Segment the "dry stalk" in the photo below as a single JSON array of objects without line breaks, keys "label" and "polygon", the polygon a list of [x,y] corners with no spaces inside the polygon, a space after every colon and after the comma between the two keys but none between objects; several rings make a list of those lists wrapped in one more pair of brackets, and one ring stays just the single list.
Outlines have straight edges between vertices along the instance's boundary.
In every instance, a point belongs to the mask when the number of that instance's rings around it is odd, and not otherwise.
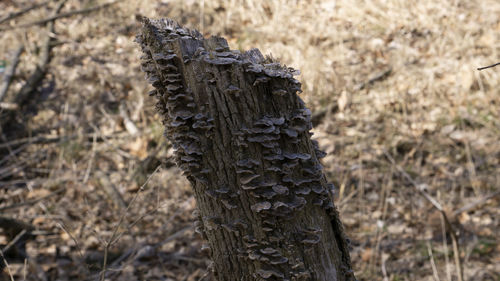
[{"label": "dry stalk", "polygon": [[440,279],[437,270],[435,262],[431,245],[430,241],[427,241],[427,248],[429,256],[432,269],[433,273],[434,280],[436,281],[440,281]]},{"label": "dry stalk", "polygon": [[90,272],[90,269],[88,265],[85,261],[85,257],[84,257],[82,249],[79,244],[78,241],[71,232],[67,229],[61,219],[61,222],[56,222],[57,226],[63,230],[72,240],[74,242],[81,260],[85,266],[85,270],[86,268],[87,272]]},{"label": "dry stalk", "polygon": [[[2,250],[0,250],[0,255],[4,264],[7,269],[9,276],[11,280],[12,281],[14,281],[14,278],[12,273],[10,269],[10,267],[4,255]],[[2,269],[2,265],[0,263],[0,269]]]},{"label": "dry stalk", "polygon": [[144,189],[144,188],[149,182],[152,177],[159,169],[161,166],[160,164],[147,179],[144,184],[140,187],[132,199],[127,206],[125,210],[120,218],[118,223],[115,227],[111,236],[105,244],[104,253],[103,268],[102,268],[100,280],[104,281],[106,276],[108,253],[111,246],[118,241],[121,236],[118,232],[118,230],[122,224],[126,215],[128,215],[129,210],[140,194]]}]

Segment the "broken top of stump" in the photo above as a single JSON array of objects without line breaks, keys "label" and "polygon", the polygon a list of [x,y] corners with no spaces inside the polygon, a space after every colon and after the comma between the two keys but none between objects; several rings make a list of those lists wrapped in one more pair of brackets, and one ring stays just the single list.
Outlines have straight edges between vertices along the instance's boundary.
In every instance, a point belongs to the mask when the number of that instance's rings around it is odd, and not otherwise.
[{"label": "broken top of stump", "polygon": [[177,22],[171,19],[151,19],[137,15],[137,20],[141,22],[143,26],[142,33],[136,37],[136,42],[142,46],[149,45],[144,41],[154,42],[155,47],[159,50],[169,46],[168,43],[171,43],[180,38],[180,42],[185,42],[181,45],[184,62],[188,62],[192,59],[204,56],[205,61],[218,65],[242,64],[248,67],[248,71],[258,74],[263,73],[270,77],[278,77],[288,79],[295,85],[294,90],[301,93],[301,83],[292,77],[300,74],[300,71],[281,65],[270,56],[264,57],[260,51],[256,48],[251,49],[243,53],[237,50],[230,50],[227,40],[222,37],[216,36],[205,38],[199,31],[181,27]]}]

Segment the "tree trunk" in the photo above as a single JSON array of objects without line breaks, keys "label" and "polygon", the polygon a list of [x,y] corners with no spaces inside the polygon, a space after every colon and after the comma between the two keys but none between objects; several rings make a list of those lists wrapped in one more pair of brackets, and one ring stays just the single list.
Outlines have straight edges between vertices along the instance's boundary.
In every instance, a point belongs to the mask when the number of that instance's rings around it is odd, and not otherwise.
[{"label": "tree trunk", "polygon": [[271,58],[264,58],[257,48],[244,53],[230,50],[225,39],[218,37],[205,38],[198,32],[182,28],[172,20],[152,20],[140,17],[143,28],[136,41],[142,46],[142,68],[148,80],[155,88],[150,94],[157,97],[157,110],[162,114],[167,136],[176,151],[176,163],[191,182],[197,202],[199,221],[196,228],[208,242],[214,264],[214,277],[220,281],[259,280],[316,280],[320,281],[355,280],[351,267],[347,241],[336,208],[333,204],[333,185],[327,183],[319,159],[325,155],[311,139],[311,114],[297,94],[300,90],[300,84],[293,76],[295,70],[281,66]]}]

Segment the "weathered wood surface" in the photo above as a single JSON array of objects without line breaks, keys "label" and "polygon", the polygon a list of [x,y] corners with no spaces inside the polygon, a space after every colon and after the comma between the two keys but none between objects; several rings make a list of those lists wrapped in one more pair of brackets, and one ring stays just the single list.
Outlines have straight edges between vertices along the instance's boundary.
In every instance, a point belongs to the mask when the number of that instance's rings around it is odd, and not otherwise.
[{"label": "weathered wood surface", "polygon": [[230,50],[225,39],[218,37],[205,38],[198,32],[182,28],[172,20],[152,20],[141,17],[142,29],[136,40],[143,50],[142,67],[147,79],[155,89],[149,93],[157,98],[157,110],[162,114],[167,136],[176,150],[176,162],[192,184],[197,202],[199,221],[196,228],[208,242],[214,264],[214,277],[220,281],[253,280],[316,280],[320,281],[355,280],[351,267],[347,241],[333,201],[333,185],[327,183],[319,159],[325,155],[311,139],[311,114],[297,94],[301,85],[293,76],[294,70],[283,66],[269,58],[264,58],[257,48],[244,53]]}]

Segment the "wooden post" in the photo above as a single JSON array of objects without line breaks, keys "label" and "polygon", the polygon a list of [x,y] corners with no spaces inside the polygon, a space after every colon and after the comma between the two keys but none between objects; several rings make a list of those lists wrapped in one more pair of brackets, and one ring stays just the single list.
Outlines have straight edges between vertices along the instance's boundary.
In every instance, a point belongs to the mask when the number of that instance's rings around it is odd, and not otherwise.
[{"label": "wooden post", "polygon": [[176,162],[192,184],[197,202],[199,221],[196,228],[208,242],[214,264],[214,276],[218,281],[261,280],[316,280],[320,281],[355,280],[351,267],[347,241],[333,201],[333,185],[327,183],[319,159],[325,155],[311,139],[311,114],[297,94],[301,85],[293,76],[295,71],[263,56],[256,48],[244,53],[230,50],[225,39],[218,37],[204,38],[199,32],[186,29],[169,19],[155,20],[140,18],[142,29],[136,40],[142,48],[142,69],[146,74],[146,78],[155,88],[149,95],[157,97],[157,110],[162,114],[167,136],[176,151]]}]

